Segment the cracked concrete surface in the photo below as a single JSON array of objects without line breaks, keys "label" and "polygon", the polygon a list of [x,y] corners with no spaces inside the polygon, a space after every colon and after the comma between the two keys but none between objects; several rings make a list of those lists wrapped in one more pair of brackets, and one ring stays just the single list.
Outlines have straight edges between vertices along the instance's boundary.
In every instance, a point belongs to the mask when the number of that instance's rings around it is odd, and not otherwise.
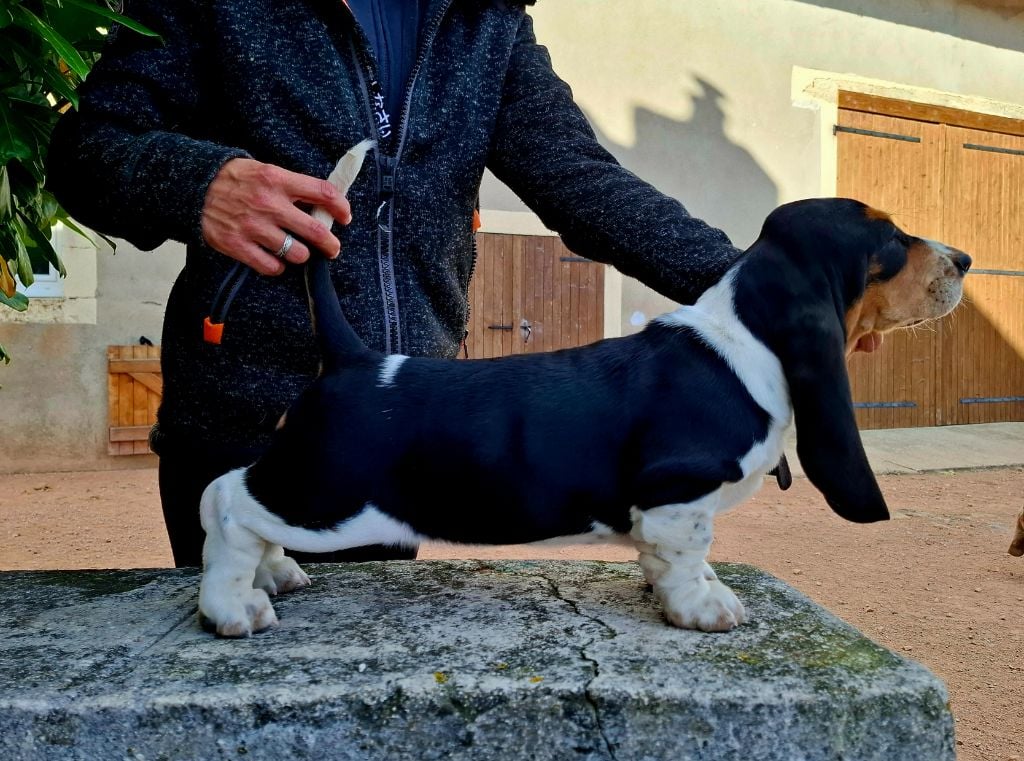
[{"label": "cracked concrete surface", "polygon": [[953,760],[952,722],[943,685],[925,669],[870,642],[783,583],[749,566],[719,565],[717,570],[746,603],[752,622],[729,634],[712,635],[676,630],[665,624],[635,565],[597,562],[420,561],[309,567],[315,586],[274,600],[282,623],[273,631],[242,641],[218,640],[200,631],[194,615],[198,576],[191,570],[0,573],[0,759],[180,758],[493,759],[768,759]]}]

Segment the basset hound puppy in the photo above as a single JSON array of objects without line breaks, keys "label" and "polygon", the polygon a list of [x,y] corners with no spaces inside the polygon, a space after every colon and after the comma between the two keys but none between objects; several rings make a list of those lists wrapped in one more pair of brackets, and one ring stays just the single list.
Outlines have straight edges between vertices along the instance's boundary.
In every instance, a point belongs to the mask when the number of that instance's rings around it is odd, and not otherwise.
[{"label": "basset hound puppy", "polygon": [[[758,240],[697,303],[659,317],[638,334],[556,352],[464,361],[384,355],[366,348],[344,318],[323,258],[313,257],[306,266],[313,318],[322,353],[322,373],[291,407],[268,452],[253,465],[226,473],[206,488],[200,512],[206,535],[199,608],[204,624],[223,636],[238,637],[273,626],[277,620],[268,595],[302,587],[310,580],[282,548],[315,553],[372,544],[415,545],[428,539],[477,544],[510,544],[580,536],[631,543],[639,552],[640,564],[672,625],[709,631],[727,631],[747,620],[742,604],[707,562],[714,517],[754,495],[783,454],[783,438],[795,417],[799,456],[808,477],[838,515],[858,523],[887,519],[889,513],[862,447],[853,411],[845,358],[862,342],[875,343],[878,334],[941,317],[957,307],[971,259],[964,253],[903,232],[885,215],[851,199],[805,200],[781,206],[768,217]],[[359,169],[365,144],[344,158],[331,179],[344,192]]]}]

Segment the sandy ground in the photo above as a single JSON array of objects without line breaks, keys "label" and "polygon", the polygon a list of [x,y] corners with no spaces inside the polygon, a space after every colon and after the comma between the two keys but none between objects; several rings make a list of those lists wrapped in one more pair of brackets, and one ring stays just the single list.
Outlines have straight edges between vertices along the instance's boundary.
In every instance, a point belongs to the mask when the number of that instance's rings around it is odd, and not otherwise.
[{"label": "sandy ground", "polygon": [[[778,575],[880,643],[926,664],[949,684],[956,719],[959,757],[962,761],[1024,761],[1024,559],[1007,555],[1014,520],[1024,500],[1024,469],[997,470],[882,477],[881,482],[893,512],[893,522],[858,527],[834,517],[808,483],[800,478],[789,492],[782,493],[770,482],[754,500],[718,521],[712,559],[752,563]],[[0,569],[46,569],[155,567],[171,565],[171,555],[162,527],[155,470],[0,476]],[[484,557],[635,559],[625,548],[596,546],[565,548],[514,547],[491,549],[425,546],[419,555],[424,558]]]}]

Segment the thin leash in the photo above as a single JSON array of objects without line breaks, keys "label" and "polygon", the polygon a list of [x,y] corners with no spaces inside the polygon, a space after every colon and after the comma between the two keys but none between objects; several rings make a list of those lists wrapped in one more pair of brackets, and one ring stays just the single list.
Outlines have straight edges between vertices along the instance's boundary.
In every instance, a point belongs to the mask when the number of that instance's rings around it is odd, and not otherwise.
[{"label": "thin leash", "polygon": [[211,304],[210,314],[203,319],[203,339],[208,343],[219,345],[222,341],[226,319],[231,305],[252,271],[249,267],[240,262],[235,262],[228,272],[218,288]]}]

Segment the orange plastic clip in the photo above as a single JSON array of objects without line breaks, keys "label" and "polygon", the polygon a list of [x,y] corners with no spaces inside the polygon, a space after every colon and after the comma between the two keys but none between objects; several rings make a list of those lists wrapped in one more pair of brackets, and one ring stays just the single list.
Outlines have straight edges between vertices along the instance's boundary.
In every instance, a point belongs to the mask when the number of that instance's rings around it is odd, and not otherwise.
[{"label": "orange plastic clip", "polygon": [[479,211],[474,209],[472,226],[472,230],[475,234],[479,230],[482,225],[481,217]]},{"label": "orange plastic clip", "polygon": [[224,323],[214,323],[208,316],[204,318],[203,329],[203,337],[205,342],[217,345],[221,343],[224,327]]}]

